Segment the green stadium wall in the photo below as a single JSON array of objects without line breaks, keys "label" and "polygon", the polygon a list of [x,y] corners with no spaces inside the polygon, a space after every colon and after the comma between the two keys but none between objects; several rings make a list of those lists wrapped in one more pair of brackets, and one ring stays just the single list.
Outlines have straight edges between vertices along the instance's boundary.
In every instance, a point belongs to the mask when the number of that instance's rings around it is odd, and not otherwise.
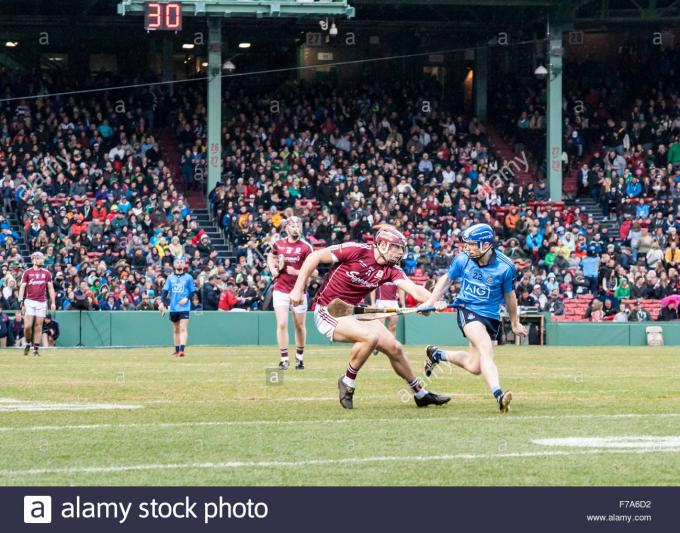
[{"label": "green stadium wall", "polygon": [[[81,344],[86,347],[100,347],[123,346],[131,347],[152,346],[169,346],[173,345],[172,332],[168,317],[163,317],[157,312],[91,312],[63,311],[55,313],[62,332],[57,346],[72,347]],[[275,317],[273,312],[218,312],[193,312],[189,325],[189,344],[194,345],[276,345]],[[551,322],[546,321],[545,342],[550,345],[597,345],[608,346],[612,345],[635,346],[646,345],[646,327],[653,324],[662,326],[665,345],[680,345],[680,322],[664,323],[621,323]],[[450,346],[465,345],[466,341],[456,325],[456,315],[451,312],[427,316],[411,315],[400,317],[397,329],[397,337],[400,342],[410,345],[438,344]],[[312,312],[307,315],[307,345],[331,345],[330,341],[318,333],[314,325]],[[290,340],[295,341],[292,319],[289,323]]]}]

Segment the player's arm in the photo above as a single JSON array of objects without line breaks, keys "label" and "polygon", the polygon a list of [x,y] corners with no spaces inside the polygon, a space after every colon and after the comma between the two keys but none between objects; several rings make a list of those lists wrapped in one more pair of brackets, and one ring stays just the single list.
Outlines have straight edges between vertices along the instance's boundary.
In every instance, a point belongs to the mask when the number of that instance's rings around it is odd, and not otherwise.
[{"label": "player's arm", "polygon": [[47,283],[47,285],[51,306],[51,310],[54,311],[56,310],[56,292],[54,288],[53,284],[51,281]]},{"label": "player's arm", "polygon": [[400,306],[400,307],[405,308],[406,306],[405,298],[406,294],[402,289],[398,288],[398,298]]},{"label": "player's arm", "polygon": [[415,298],[419,302],[428,302],[432,296],[430,292],[422,286],[418,285],[408,278],[406,278],[399,280],[395,280],[394,282],[397,287]]},{"label": "player's arm", "polygon": [[18,298],[21,308],[23,309],[24,303],[24,296],[26,289],[27,284],[25,283],[23,276],[21,281],[19,289]]},{"label": "player's arm", "polygon": [[305,260],[299,271],[298,277],[294,287],[289,296],[292,305],[296,306],[301,304],[303,299],[303,294],[308,281],[316,270],[319,264],[331,264],[337,262],[337,259],[330,248],[325,248],[311,253]]},{"label": "player's arm", "polygon": [[169,290],[169,278],[167,278],[161,293],[159,304],[159,312],[164,313],[166,307],[168,307],[170,303]]},{"label": "player's arm", "polygon": [[268,253],[267,258],[267,265],[274,278],[278,277],[280,272],[278,266],[278,257],[273,251]]},{"label": "player's arm", "polygon": [[[445,307],[445,303],[441,302],[442,297],[445,291],[451,283],[451,279],[449,278],[449,274],[444,274],[439,278],[432,291],[428,299],[424,301],[420,307]],[[434,305],[437,303],[441,303],[441,305]]]},{"label": "player's arm", "polygon": [[515,270],[511,269],[506,274],[503,280],[502,289],[503,287],[504,297],[506,308],[510,317],[512,331],[516,335],[523,336],[527,336],[527,330],[520,323],[517,300],[514,283],[516,275]]},{"label": "player's arm", "polygon": [[372,290],[370,294],[370,304],[373,308],[375,306],[376,298],[376,290]]}]

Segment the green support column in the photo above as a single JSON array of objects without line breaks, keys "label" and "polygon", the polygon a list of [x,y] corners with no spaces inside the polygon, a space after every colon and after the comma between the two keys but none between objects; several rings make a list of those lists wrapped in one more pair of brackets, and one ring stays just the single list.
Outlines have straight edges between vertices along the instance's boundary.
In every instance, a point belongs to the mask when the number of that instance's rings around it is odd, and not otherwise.
[{"label": "green support column", "polygon": [[221,137],[222,107],[222,86],[221,82],[222,66],[221,18],[211,17],[208,20],[208,69],[209,73],[207,106],[208,114],[208,122],[207,143],[208,154],[207,165],[208,169],[207,184],[207,194],[209,194],[221,179],[222,154]]},{"label": "green support column", "polygon": [[475,49],[475,64],[474,79],[475,101],[475,115],[483,122],[487,121],[488,91],[489,57],[489,49],[485,46]]},{"label": "green support column", "polygon": [[548,48],[548,79],[547,102],[547,165],[548,187],[551,201],[561,201],[563,184],[562,165],[562,127],[563,123],[562,112],[562,44],[563,30],[562,26],[551,21],[548,26],[549,35]]}]

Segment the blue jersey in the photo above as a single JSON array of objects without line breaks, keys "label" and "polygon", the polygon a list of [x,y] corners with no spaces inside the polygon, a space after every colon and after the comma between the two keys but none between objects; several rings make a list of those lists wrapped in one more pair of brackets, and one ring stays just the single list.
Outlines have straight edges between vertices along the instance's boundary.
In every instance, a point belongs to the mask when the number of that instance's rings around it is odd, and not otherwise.
[{"label": "blue jersey", "polygon": [[456,304],[464,304],[464,308],[472,311],[487,318],[500,319],[500,307],[504,302],[504,294],[514,291],[516,269],[512,261],[500,251],[493,251],[493,256],[487,265],[481,266],[467,255],[463,253],[456,256],[451,263],[448,272],[448,277],[452,282],[460,280],[461,286],[460,291],[454,302]]},{"label": "blue jersey", "polygon": [[[173,273],[166,280],[163,290],[168,292],[170,297],[170,303],[169,308],[170,312],[175,312],[190,311],[191,305],[190,299],[195,291],[194,279],[187,273],[180,274],[179,276]],[[181,305],[179,302],[186,297],[187,302]]]}]

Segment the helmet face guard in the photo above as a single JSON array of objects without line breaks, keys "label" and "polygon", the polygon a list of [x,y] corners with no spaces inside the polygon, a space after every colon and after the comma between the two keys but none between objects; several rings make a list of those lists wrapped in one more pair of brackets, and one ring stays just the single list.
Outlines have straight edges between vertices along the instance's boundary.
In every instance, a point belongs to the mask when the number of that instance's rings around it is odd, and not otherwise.
[{"label": "helmet face guard", "polygon": [[44,264],[45,257],[44,256],[41,252],[35,252],[31,255],[31,259],[33,263],[33,264],[42,265]]},{"label": "helmet face guard", "polygon": [[301,237],[302,231],[302,222],[300,218],[295,216],[289,218],[286,222],[285,228],[287,233],[290,238],[297,239]]},{"label": "helmet face guard", "polygon": [[407,250],[407,241],[403,234],[395,228],[391,226],[384,226],[375,234],[374,243],[380,257],[385,261],[388,266],[396,266],[406,254]]},{"label": "helmet face guard", "polygon": [[[495,234],[492,228],[487,224],[476,224],[465,230],[461,236],[461,240],[464,244],[464,251],[471,259],[478,259],[482,257],[492,250],[495,240]],[[468,245],[476,245],[477,250],[471,250]],[[489,245],[485,249],[485,244]]]},{"label": "helmet face guard", "polygon": [[175,258],[173,262],[173,266],[174,270],[179,271],[177,270],[184,271],[186,264],[184,259],[182,258]]}]

